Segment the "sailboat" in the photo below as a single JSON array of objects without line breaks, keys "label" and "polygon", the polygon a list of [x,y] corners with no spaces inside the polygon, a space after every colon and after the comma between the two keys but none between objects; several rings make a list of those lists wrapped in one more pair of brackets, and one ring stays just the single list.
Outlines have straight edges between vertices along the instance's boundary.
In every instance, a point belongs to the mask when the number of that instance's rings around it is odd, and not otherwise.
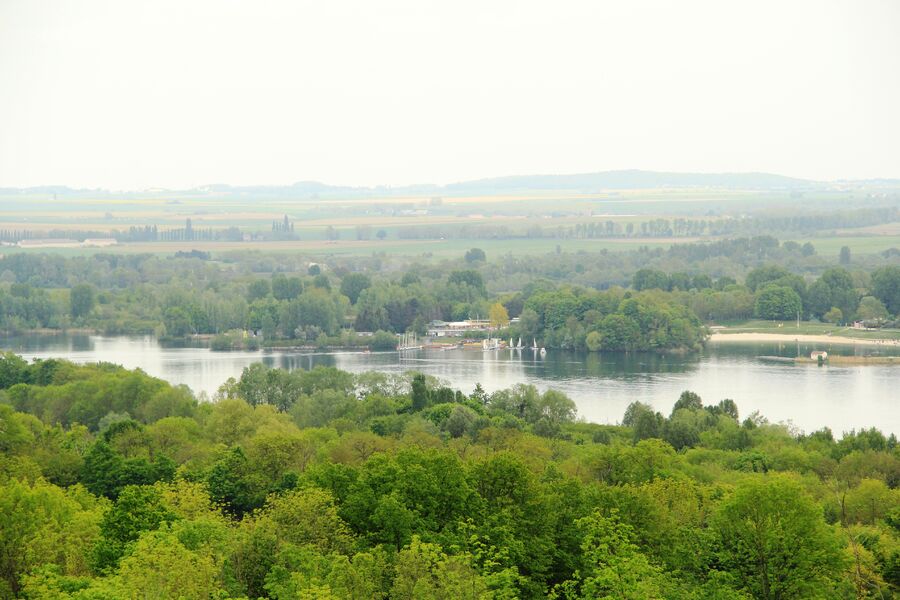
[{"label": "sailboat", "polygon": [[488,338],[483,340],[482,341],[482,347],[484,351],[488,351],[497,350],[500,348],[500,340],[496,338]]},{"label": "sailboat", "polygon": [[530,349],[535,351],[539,350],[539,347],[537,345],[536,340],[537,339],[533,338],[533,343]]},{"label": "sailboat", "polygon": [[518,341],[516,347],[518,349],[522,349],[523,345],[522,344],[522,338],[520,337],[519,336]]},{"label": "sailboat", "polygon": [[402,334],[397,349],[398,351],[415,350],[423,348],[422,344],[418,342],[415,332],[411,332]]}]

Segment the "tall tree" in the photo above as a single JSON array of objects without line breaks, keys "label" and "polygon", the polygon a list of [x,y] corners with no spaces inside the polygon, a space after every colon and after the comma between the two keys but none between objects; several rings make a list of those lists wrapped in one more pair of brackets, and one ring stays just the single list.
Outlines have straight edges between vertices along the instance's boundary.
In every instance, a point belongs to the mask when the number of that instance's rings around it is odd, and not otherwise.
[{"label": "tall tree", "polygon": [[794,319],[802,310],[802,302],[800,296],[790,287],[768,284],[757,295],[754,310],[755,316],[763,319],[782,320]]},{"label": "tall tree", "polygon": [[900,315],[900,266],[891,265],[877,269],[872,273],[872,294],[883,303],[889,312],[894,315]]},{"label": "tall tree", "polygon": [[582,549],[585,566],[579,577],[580,581],[567,581],[556,590],[563,598],[574,599],[642,600],[662,597],[664,578],[662,571],[651,563],[634,542],[635,534],[633,528],[621,521],[615,512],[609,518],[597,512],[576,522],[583,533]]},{"label": "tall tree", "polygon": [[713,529],[718,539],[721,564],[736,577],[745,591],[762,600],[784,600],[829,597],[826,591],[833,586],[845,566],[841,543],[837,535],[824,521],[822,508],[808,496],[797,483],[784,477],[768,477],[743,484],[729,499],[725,500],[713,520]]},{"label": "tall tree", "polygon": [[83,283],[74,286],[70,292],[70,312],[73,318],[78,318],[88,315],[93,308],[95,303],[95,296],[93,286]]},{"label": "tall tree", "polygon": [[844,317],[849,318],[855,313],[859,300],[859,296],[856,292],[851,274],[843,268],[835,267],[826,270],[818,280],[809,287],[808,301],[810,312],[820,318],[833,307],[839,308]]},{"label": "tall tree", "polygon": [[340,292],[349,298],[350,302],[355,305],[361,293],[372,285],[370,277],[362,273],[352,273],[345,276],[341,281]]},{"label": "tall tree", "polygon": [[413,410],[417,412],[422,410],[428,405],[429,397],[425,376],[418,372],[413,378],[411,385],[411,398]]},{"label": "tall tree", "polygon": [[509,323],[509,316],[507,310],[501,303],[498,302],[491,305],[489,312],[489,317],[491,326],[498,329],[507,326]]},{"label": "tall tree", "polygon": [[839,257],[839,261],[842,266],[848,266],[851,262],[851,249],[847,246],[843,246],[840,250]]}]

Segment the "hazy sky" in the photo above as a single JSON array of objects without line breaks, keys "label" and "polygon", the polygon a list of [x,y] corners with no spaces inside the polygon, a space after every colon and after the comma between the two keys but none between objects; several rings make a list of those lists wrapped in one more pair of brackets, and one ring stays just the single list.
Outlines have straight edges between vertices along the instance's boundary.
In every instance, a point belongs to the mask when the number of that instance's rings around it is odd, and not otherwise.
[{"label": "hazy sky", "polygon": [[209,183],[282,184],[311,179],[342,185],[442,183],[494,175],[579,172],[629,168],[688,171],[767,171],[816,179],[900,177],[900,4],[897,0],[729,1],[430,1],[0,0],[0,187],[50,184],[121,189],[194,186]]}]

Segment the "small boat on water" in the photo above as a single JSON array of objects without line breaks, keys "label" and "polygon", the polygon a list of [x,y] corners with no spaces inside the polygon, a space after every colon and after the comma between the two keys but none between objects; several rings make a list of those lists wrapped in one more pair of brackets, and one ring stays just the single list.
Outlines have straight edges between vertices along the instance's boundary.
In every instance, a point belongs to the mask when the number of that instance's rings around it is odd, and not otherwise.
[{"label": "small boat on water", "polygon": [[518,340],[516,347],[517,349],[521,349],[523,348],[522,339],[523,338],[519,337]]},{"label": "small boat on water", "polygon": [[530,349],[536,351],[540,350],[540,346],[539,348],[537,344],[535,338],[533,338],[533,343]]}]

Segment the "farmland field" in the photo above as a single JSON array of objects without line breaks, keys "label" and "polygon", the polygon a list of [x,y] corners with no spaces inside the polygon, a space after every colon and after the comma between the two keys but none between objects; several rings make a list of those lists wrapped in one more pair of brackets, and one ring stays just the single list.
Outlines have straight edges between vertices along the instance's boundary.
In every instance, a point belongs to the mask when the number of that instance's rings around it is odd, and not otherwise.
[{"label": "farmland field", "polygon": [[[494,254],[544,254],[554,251],[558,245],[561,250],[567,252],[608,250],[629,250],[644,246],[665,248],[672,244],[674,240],[665,238],[594,240],[559,240],[543,238],[536,239],[480,240],[463,239],[443,240],[341,240],[335,241],[313,240],[259,242],[157,242],[129,243],[103,248],[30,248],[8,247],[0,248],[0,254],[14,252],[55,253],[66,255],[79,255],[114,252],[170,254],[178,251],[201,250],[215,252],[242,250],[262,250],[268,252],[298,252],[321,255],[367,255],[378,253],[413,255],[456,256],[475,246]],[[681,243],[696,241],[690,238],[676,240]]]},{"label": "farmland field", "polygon": [[[400,254],[410,256],[432,256],[436,257],[459,256],[469,248],[478,247],[493,255],[542,255],[559,250],[565,252],[584,252],[634,250],[641,247],[667,248],[673,244],[698,242],[699,238],[679,238],[565,239],[542,238],[417,240],[341,240],[329,241],[320,239],[288,241],[250,242],[211,242],[203,241],[126,243],[104,248],[22,248],[10,246],[0,248],[0,255],[15,252],[52,253],[70,256],[103,253],[148,253],[165,255],[195,249],[213,252],[244,250],[256,250],[278,253],[294,252],[315,255],[370,255],[374,253]],[[848,246],[855,254],[869,254],[900,247],[900,235],[863,237],[823,237],[798,239],[800,243],[811,242],[822,256],[837,256],[842,246]]]},{"label": "farmland field", "polygon": [[[637,249],[641,247],[664,248],[672,244],[721,239],[707,233],[700,237],[685,227],[675,236],[642,229],[656,221],[711,224],[726,221],[734,224],[754,214],[776,219],[800,205],[814,204],[819,212],[884,206],[884,198],[874,200],[863,190],[822,189],[800,194],[774,190],[692,189],[571,190],[488,193],[395,194],[387,190],[330,192],[323,197],[311,193],[214,191],[113,193],[109,192],[70,192],[62,194],[0,194],[0,233],[5,232],[4,241],[53,237],[119,237],[133,228],[157,227],[160,232],[178,231],[190,221],[193,230],[238,232],[209,241],[127,241],[113,248],[18,248],[5,245],[0,252],[51,252],[70,255],[110,252],[167,254],[182,250],[226,251],[256,249],[274,252],[298,252],[316,255],[367,255],[379,252],[409,255],[452,256],[476,245],[495,255]],[[817,233],[778,234],[761,228],[741,236],[771,233],[783,240],[810,241],[822,256],[836,256],[844,245],[857,254],[877,253],[900,245],[900,222],[870,224],[864,227],[824,228]],[[292,228],[290,236],[272,236],[273,224],[288,217]],[[584,235],[584,231],[615,227],[617,235]],[[621,235],[627,227],[631,235]]]},{"label": "farmland field", "polygon": [[818,254],[826,256],[837,256],[843,246],[849,247],[852,253],[867,254],[882,252],[890,248],[900,248],[900,235],[895,235],[845,236],[839,236],[804,238],[796,240],[800,243],[810,242],[816,247]]}]

